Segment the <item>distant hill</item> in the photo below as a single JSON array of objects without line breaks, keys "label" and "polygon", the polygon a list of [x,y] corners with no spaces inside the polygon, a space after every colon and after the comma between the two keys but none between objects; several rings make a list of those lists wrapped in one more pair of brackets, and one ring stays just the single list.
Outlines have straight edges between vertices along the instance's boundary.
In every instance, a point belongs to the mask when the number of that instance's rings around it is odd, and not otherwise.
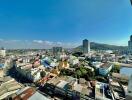
[{"label": "distant hill", "polygon": [[[112,45],[104,44],[92,42],[90,43],[91,49],[96,50],[126,50],[127,48],[127,46],[120,46]],[[82,51],[83,49],[82,45],[77,47],[73,50],[78,51]]]}]

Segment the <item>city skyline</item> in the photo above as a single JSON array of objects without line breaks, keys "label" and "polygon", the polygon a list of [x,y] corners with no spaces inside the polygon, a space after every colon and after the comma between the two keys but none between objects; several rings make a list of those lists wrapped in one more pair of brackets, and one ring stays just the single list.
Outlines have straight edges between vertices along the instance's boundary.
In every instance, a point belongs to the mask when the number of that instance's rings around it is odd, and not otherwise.
[{"label": "city skyline", "polygon": [[34,1],[30,2],[30,0],[28,1],[15,1],[15,3],[11,2],[12,1],[5,2],[7,1],[2,1],[0,2],[0,6],[2,10],[0,10],[0,46],[3,46],[7,48],[23,48],[27,47],[36,48],[51,48],[52,46],[56,46],[71,47],[75,47],[80,45],[82,40],[86,38],[87,39],[92,42],[103,43],[107,44],[116,45],[127,46],[129,38],[132,33],[132,9],[131,5],[130,0],[121,0],[123,1],[117,0],[113,0],[107,1],[103,0],[97,1],[99,0],[92,0],[86,1],[88,0],[81,1],[77,0],[77,1],[73,0],[59,1],[44,1],[40,0],[36,2]]},{"label": "city skyline", "polygon": [[132,0],[1,0],[0,3],[0,100],[132,100]]}]

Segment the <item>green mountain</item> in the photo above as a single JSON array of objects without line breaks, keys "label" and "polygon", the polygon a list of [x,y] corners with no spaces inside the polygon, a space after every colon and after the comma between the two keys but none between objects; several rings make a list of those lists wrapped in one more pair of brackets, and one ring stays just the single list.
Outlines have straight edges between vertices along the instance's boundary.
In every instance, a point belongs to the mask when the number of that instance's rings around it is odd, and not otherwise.
[{"label": "green mountain", "polygon": [[[91,49],[96,50],[126,50],[127,48],[127,46],[120,46],[112,45],[104,44],[92,42],[90,43]],[[77,47],[73,50],[78,51],[82,51],[83,49],[82,45]]]}]

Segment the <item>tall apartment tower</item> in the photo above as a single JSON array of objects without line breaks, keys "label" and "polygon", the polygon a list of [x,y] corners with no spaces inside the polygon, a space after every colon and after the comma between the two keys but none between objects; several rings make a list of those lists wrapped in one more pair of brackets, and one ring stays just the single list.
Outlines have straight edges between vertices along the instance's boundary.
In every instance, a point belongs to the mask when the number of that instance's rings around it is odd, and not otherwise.
[{"label": "tall apartment tower", "polygon": [[59,53],[62,53],[63,50],[62,47],[53,47],[53,54],[56,55]]},{"label": "tall apartment tower", "polygon": [[128,42],[128,47],[129,51],[132,51],[132,36],[131,34],[130,39]]},{"label": "tall apartment tower", "polygon": [[0,55],[1,57],[5,57],[6,55],[6,51],[3,47],[1,48],[0,49]]},{"label": "tall apartment tower", "polygon": [[83,53],[86,54],[90,52],[90,44],[89,40],[85,39],[83,41]]}]

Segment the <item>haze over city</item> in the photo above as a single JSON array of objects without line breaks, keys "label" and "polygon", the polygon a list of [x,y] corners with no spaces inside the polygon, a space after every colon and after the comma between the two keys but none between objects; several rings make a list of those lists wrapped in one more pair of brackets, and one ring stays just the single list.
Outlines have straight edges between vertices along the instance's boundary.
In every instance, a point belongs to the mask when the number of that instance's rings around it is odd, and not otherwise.
[{"label": "haze over city", "polygon": [[110,44],[114,45],[118,45],[127,46],[129,38],[132,33],[132,10],[130,2],[130,0],[82,0],[84,1],[78,0],[37,0],[39,1],[31,0],[24,0],[20,1],[14,0],[14,2],[9,0],[0,1],[0,39],[0,45],[5,47],[6,48],[28,48],[26,47],[35,48],[50,48],[53,46],[61,46],[69,48],[71,47],[75,47],[80,45],[82,40],[86,38],[93,42]]}]

